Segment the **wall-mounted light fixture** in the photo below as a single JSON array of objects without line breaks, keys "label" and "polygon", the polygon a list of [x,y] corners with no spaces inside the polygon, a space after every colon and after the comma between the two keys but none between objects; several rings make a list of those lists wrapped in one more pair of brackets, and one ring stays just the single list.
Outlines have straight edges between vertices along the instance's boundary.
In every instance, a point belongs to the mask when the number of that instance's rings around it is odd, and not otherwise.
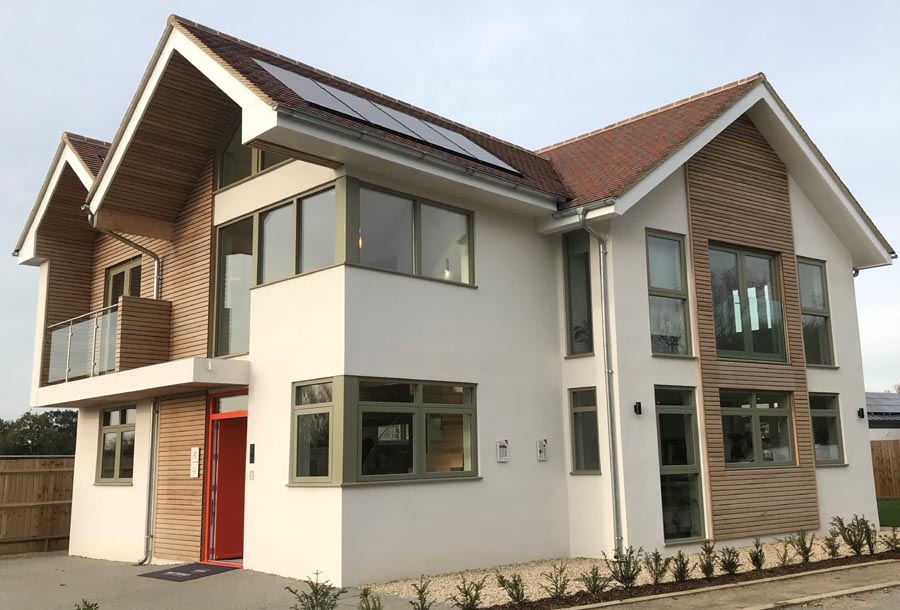
[{"label": "wall-mounted light fixture", "polygon": [[637,416],[642,414],[642,405],[640,401],[634,403],[634,412]]},{"label": "wall-mounted light fixture", "polygon": [[863,419],[865,419],[866,416],[864,408],[860,407],[857,412],[858,418]]}]

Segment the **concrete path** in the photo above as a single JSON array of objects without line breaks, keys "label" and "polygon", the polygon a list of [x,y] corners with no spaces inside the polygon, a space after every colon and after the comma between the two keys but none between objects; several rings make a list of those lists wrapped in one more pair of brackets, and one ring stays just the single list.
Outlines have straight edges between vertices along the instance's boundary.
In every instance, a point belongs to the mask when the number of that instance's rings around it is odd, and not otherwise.
[{"label": "concrete path", "polygon": [[817,609],[830,610],[897,610],[900,606],[900,588],[891,588],[893,589],[880,590],[824,600],[803,605],[786,607],[785,610]]}]

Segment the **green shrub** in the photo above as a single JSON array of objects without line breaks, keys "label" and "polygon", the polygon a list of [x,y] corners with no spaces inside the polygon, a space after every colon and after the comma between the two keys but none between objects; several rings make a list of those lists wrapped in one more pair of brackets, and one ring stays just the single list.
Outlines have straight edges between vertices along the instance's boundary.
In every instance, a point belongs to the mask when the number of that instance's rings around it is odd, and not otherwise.
[{"label": "green shrub", "polygon": [[456,587],[457,593],[451,594],[448,601],[454,606],[460,610],[479,610],[482,601],[481,596],[487,580],[487,576],[480,579],[470,580],[463,576],[461,581]]},{"label": "green shrub", "polygon": [[430,599],[429,588],[431,581],[425,579],[423,574],[420,578],[418,582],[411,585],[416,594],[416,600],[408,602],[414,610],[429,610],[435,602],[434,600]]},{"label": "green shrub", "polygon": [[829,558],[838,558],[840,555],[840,543],[838,534],[833,529],[827,536],[823,536],[821,543],[822,548]]},{"label": "green shrub", "polygon": [[617,582],[621,587],[627,591],[633,589],[641,572],[642,568],[640,558],[643,550],[639,548],[636,552],[633,547],[629,545],[624,551],[617,550],[614,554],[613,560],[610,561],[604,552],[604,561],[613,581]]},{"label": "green shrub", "polygon": [[758,571],[764,568],[766,559],[765,555],[765,551],[759,538],[755,538],[753,542],[753,547],[748,552],[748,557],[753,568]]},{"label": "green shrub", "polygon": [[498,584],[505,592],[514,606],[520,606],[527,602],[528,598],[526,593],[524,583],[521,574],[513,573],[508,577],[497,571],[496,578]]},{"label": "green shrub", "polygon": [[735,547],[724,546],[720,551],[717,558],[720,568],[725,574],[732,575],[736,574],[739,569],[741,564],[740,559],[740,553]]},{"label": "green shrub", "polygon": [[831,524],[831,533],[840,536],[846,546],[851,550],[854,555],[858,556],[862,555],[864,548],[869,544],[874,528],[867,520],[854,514],[853,517],[849,523],[845,523],[842,517],[837,516],[832,519]]},{"label": "green shrub", "polygon": [[603,592],[607,589],[611,581],[611,579],[601,574],[599,567],[596,565],[592,565],[589,572],[580,574],[580,577],[588,594],[595,599],[600,597]]},{"label": "green shrub", "polygon": [[82,599],[80,603],[75,604],[75,610],[99,610],[99,604],[95,602],[91,602],[84,599]]},{"label": "green shrub", "polygon": [[795,553],[801,560],[804,564],[809,563],[814,549],[815,535],[808,532],[802,529],[788,537],[788,541]]},{"label": "green shrub", "polygon": [[657,550],[650,554],[645,554],[643,558],[643,563],[644,567],[650,576],[651,580],[654,585],[658,585],[663,580],[669,569],[672,559],[671,557],[663,557]]},{"label": "green shrub", "polygon": [[892,527],[890,533],[882,535],[881,540],[885,547],[890,551],[900,551],[900,536],[897,531],[897,527]]},{"label": "green shrub", "polygon": [[701,545],[700,556],[697,563],[698,567],[705,578],[710,578],[714,575],[716,562],[715,541],[706,541]]},{"label": "green shrub", "polygon": [[568,572],[568,565],[564,560],[556,564],[552,564],[549,572],[540,574],[548,583],[540,586],[550,598],[556,600],[562,600],[568,595],[571,582]]},{"label": "green shrub", "polygon": [[779,567],[788,566],[793,558],[791,554],[791,547],[789,539],[775,539],[781,545],[777,552],[776,560]]},{"label": "green shrub", "polygon": [[694,569],[684,552],[679,550],[672,559],[671,575],[674,581],[678,583],[683,583],[689,579]]},{"label": "green shrub", "polygon": [[342,588],[335,587],[328,580],[320,581],[319,577],[322,572],[316,571],[314,580],[307,577],[304,581],[310,591],[298,591],[289,587],[285,587],[295,598],[298,603],[292,606],[290,610],[335,610],[338,604],[338,598],[347,591]]},{"label": "green shrub", "polygon": [[370,587],[363,587],[360,591],[358,603],[358,610],[383,610],[383,605],[380,597],[372,593]]},{"label": "green shrub", "polygon": [[873,522],[866,520],[863,516],[862,521],[862,526],[864,529],[864,539],[870,555],[874,555],[877,551],[878,535],[878,531]]}]

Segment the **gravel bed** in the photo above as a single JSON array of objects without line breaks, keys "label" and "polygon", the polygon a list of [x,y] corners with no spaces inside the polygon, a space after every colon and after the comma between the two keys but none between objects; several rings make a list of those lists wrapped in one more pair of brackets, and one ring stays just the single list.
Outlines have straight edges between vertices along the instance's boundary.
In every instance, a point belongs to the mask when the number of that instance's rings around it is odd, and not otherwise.
[{"label": "gravel bed", "polygon": [[[548,597],[542,586],[547,582],[543,574],[548,573],[556,563],[565,562],[571,582],[571,592],[583,590],[580,578],[581,574],[587,572],[596,564],[603,574],[609,575],[603,559],[578,557],[551,559],[436,575],[424,575],[430,582],[430,598],[440,603],[446,603],[450,595],[454,593],[463,576],[470,580],[487,576],[487,582],[482,594],[482,607],[506,603],[508,599],[505,593],[497,584],[494,574],[498,571],[505,574],[520,573],[523,579],[529,598],[533,600]],[[412,585],[417,579],[403,579],[369,585],[374,593],[384,595],[393,595],[408,599],[415,599],[415,594]],[[777,566],[782,544],[775,542],[770,542],[763,545],[765,551],[767,568]],[[821,546],[821,539],[816,537],[812,562],[828,558]],[[741,572],[752,571],[747,552],[751,547],[741,547]],[[642,570],[638,584],[648,584],[650,580],[646,570]],[[699,554],[688,555],[692,565],[696,565]],[[800,563],[791,548],[791,564]],[[695,567],[691,577],[700,578],[699,569]],[[851,555],[850,551],[842,545],[842,556]],[[666,556],[674,555],[677,550],[661,551]],[[716,544],[716,551],[720,550],[724,545]],[[716,574],[722,573],[717,569]],[[666,581],[671,580],[668,575]]]}]

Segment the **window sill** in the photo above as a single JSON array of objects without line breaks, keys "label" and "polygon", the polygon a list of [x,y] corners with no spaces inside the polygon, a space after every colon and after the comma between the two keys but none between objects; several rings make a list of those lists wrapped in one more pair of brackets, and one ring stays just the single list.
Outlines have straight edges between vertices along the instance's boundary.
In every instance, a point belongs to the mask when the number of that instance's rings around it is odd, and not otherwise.
[{"label": "window sill", "polygon": [[341,485],[343,487],[360,487],[383,486],[417,484],[428,484],[439,483],[473,481],[480,481],[484,478],[480,476],[457,476],[453,477],[441,477],[435,478],[413,479],[386,480],[374,481],[346,482]]},{"label": "window sill", "polygon": [[598,470],[594,471],[570,471],[570,476],[598,476],[602,475],[602,471]]},{"label": "window sill", "polygon": [[249,351],[245,352],[230,354],[214,356],[214,359],[228,359],[240,357],[249,355]]},{"label": "window sill", "polygon": [[726,464],[725,469],[728,472],[766,471],[773,470],[789,470],[799,468],[799,464],[780,464],[764,465],[750,464],[746,466],[730,466]]},{"label": "window sill", "polygon": [[572,360],[584,358],[590,358],[595,356],[594,351],[589,353],[579,354],[573,354],[565,356],[563,360]]},{"label": "window sill", "polygon": [[697,356],[690,354],[678,354],[656,353],[650,353],[653,358],[675,359],[684,360],[697,360]]},{"label": "window sill", "polygon": [[807,363],[805,367],[814,369],[837,370],[841,369],[838,365],[817,364],[813,364]]},{"label": "window sill", "polygon": [[95,481],[93,486],[108,487],[132,487],[133,485],[132,480],[126,481]]},{"label": "window sill", "polygon": [[688,538],[676,539],[664,541],[664,547],[670,547],[679,546],[702,543],[711,541],[706,537],[696,537],[694,538]]},{"label": "window sill", "polygon": [[295,481],[287,483],[285,487],[290,488],[337,488],[341,486],[340,482],[335,482],[330,480],[326,481],[317,481],[310,480],[306,481]]},{"label": "window sill", "polygon": [[760,358],[756,358],[722,355],[717,353],[716,358],[718,362],[726,362],[747,363],[780,366],[790,366],[790,362],[786,360]]},{"label": "window sill", "polygon": [[822,468],[845,468],[849,466],[849,463],[845,462],[839,463],[816,463],[815,466],[817,469]]},{"label": "window sill", "polygon": [[321,272],[339,267],[343,264],[341,262],[317,269],[309,271],[298,273],[285,277],[260,283],[250,287],[249,290],[251,291],[285,282],[294,279],[309,276]]},{"label": "window sill", "polygon": [[398,276],[424,280],[441,284],[463,287],[463,288],[476,289],[478,288],[477,284],[473,284],[438,278],[393,270],[370,266],[358,263],[347,262],[343,264],[348,267],[378,272]]}]

